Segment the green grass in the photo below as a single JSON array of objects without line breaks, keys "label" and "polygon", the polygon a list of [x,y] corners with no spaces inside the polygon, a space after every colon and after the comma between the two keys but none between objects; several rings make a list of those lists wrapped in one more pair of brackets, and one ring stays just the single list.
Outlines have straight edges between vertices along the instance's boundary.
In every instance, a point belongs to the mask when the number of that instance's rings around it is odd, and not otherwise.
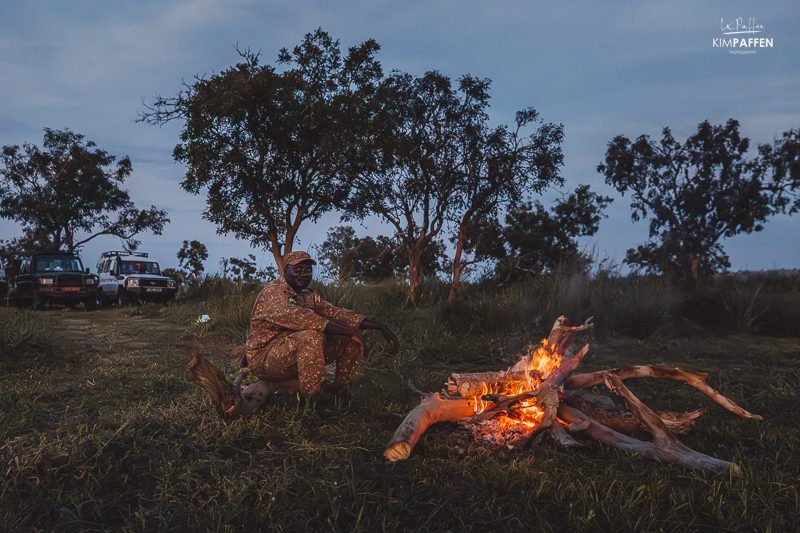
[{"label": "green grass", "polygon": [[[549,285],[546,279],[509,287],[469,286],[456,307],[443,304],[447,287],[430,283],[421,306],[408,303],[402,282],[371,286],[314,286],[329,301],[348,306],[392,325],[404,345],[399,357],[386,353],[380,335],[367,334],[374,349],[359,371],[349,404],[321,402],[300,406],[294,396],[280,395],[253,417],[223,426],[198,386],[184,375],[193,349],[199,349],[232,377],[257,287],[213,287],[176,305],[82,311],[0,309],[1,338],[30,339],[3,354],[0,390],[0,531],[498,531],[727,531],[788,532],[800,530],[800,395],[800,338],[766,327],[792,320],[790,311],[780,312],[779,305],[797,294],[764,286],[757,296],[776,299],[756,321],[716,330],[704,319],[711,300],[722,310],[724,297],[747,323],[749,306],[735,307],[730,298],[753,299],[754,291],[704,293],[703,310],[684,293],[654,281],[568,274]],[[562,307],[582,319],[594,313],[599,328],[585,339],[592,345],[581,371],[648,363],[680,365],[710,373],[709,384],[765,418],[762,422],[735,418],[690,387],[661,380],[628,381],[629,388],[652,408],[684,411],[706,406],[708,412],[682,441],[693,449],[740,465],[743,475],[734,479],[655,462],[596,443],[581,451],[566,451],[548,440],[527,450],[499,450],[462,439],[445,427],[428,432],[408,460],[389,464],[381,452],[404,416],[420,401],[400,384],[409,377],[423,390],[439,390],[451,372],[505,369],[525,342],[543,337]],[[623,332],[620,327],[639,316],[643,323]],[[202,313],[211,316],[207,324],[197,323]]]}]

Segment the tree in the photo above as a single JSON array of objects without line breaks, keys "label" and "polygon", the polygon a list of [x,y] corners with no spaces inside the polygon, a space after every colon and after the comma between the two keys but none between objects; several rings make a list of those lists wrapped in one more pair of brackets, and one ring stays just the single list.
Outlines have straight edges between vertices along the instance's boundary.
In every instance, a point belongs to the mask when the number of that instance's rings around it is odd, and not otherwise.
[{"label": "tree", "polygon": [[376,282],[393,277],[402,271],[402,256],[398,251],[396,242],[392,242],[390,238],[381,235],[375,239],[369,236],[361,238],[356,236],[355,231],[351,226],[339,226],[328,230],[326,240],[320,245],[316,247],[317,255],[321,266],[325,268],[328,277],[339,283],[350,280],[365,282]]},{"label": "tree", "polygon": [[564,128],[551,124],[542,124],[526,138],[521,131],[540,122],[535,110],[527,109],[516,114],[516,128],[511,130],[506,126],[490,127],[488,113],[490,80],[464,75],[453,86],[449,78],[436,71],[431,71],[420,77],[396,72],[385,81],[381,100],[389,111],[380,123],[387,125],[389,140],[385,142],[381,171],[370,176],[372,181],[358,198],[366,208],[365,213],[375,212],[394,226],[409,263],[408,273],[411,300],[417,302],[421,291],[423,256],[448,223],[454,224],[458,233],[449,302],[454,302],[465,262],[463,256],[465,239],[471,225],[483,218],[493,216],[501,205],[526,193],[540,192],[550,184],[563,182],[557,172],[563,161],[560,145]]},{"label": "tree", "polygon": [[760,145],[756,156],[748,157],[749,139],[740,136],[738,121],[731,119],[724,125],[712,125],[705,121],[698,125],[698,131],[681,144],[675,140],[669,128],[664,128],[662,140],[657,144],[643,134],[635,142],[618,135],[609,144],[604,163],[598,166],[606,181],[620,192],[631,194],[632,220],[650,218],[649,242],[627,252],[625,262],[647,271],[675,274],[686,279],[727,269],[731,263],[722,248],[721,239],[760,230],[768,218],[777,213],[795,213],[800,206],[796,191],[800,185],[800,132],[791,129],[772,145]]},{"label": "tree", "polygon": [[382,156],[378,171],[362,176],[362,186],[355,200],[357,207],[351,210],[362,217],[375,212],[394,227],[402,249],[408,260],[409,295],[412,302],[416,303],[420,300],[423,277],[423,256],[442,231],[463,179],[459,155],[466,115],[472,111],[466,93],[453,88],[449,78],[436,71],[430,71],[420,78],[396,71],[381,86],[381,101],[385,102],[385,112],[380,121],[386,126]]},{"label": "tree", "polygon": [[339,46],[325,31],[317,29],[292,50],[281,49],[277,62],[287,68],[280,73],[271,66],[259,64],[259,55],[248,51],[240,52],[243,62],[209,78],[199,77],[190,85],[186,84],[175,98],[158,98],[139,119],[154,124],[163,124],[173,120],[184,120],[184,127],[173,157],[189,167],[181,186],[187,191],[196,194],[207,190],[205,218],[217,224],[219,234],[233,233],[237,238],[249,240],[254,246],[268,248],[282,272],[282,255],[291,251],[300,225],[305,220],[315,221],[326,212],[344,207],[353,183],[351,176],[372,160],[368,155],[370,143],[366,133],[374,114],[372,97],[383,72],[374,57],[380,46],[372,39],[350,49],[343,58]]},{"label": "tree", "polygon": [[147,229],[159,236],[168,221],[167,213],[153,206],[148,210],[136,209],[128,193],[120,187],[132,171],[131,160],[125,156],[115,164],[116,157],[96,148],[96,144],[69,130],[58,131],[45,128],[42,148],[26,143],[21,146],[4,146],[0,166],[0,217],[17,221],[23,225],[24,235],[17,244],[26,250],[49,248],[72,250],[101,235],[113,235],[125,240],[128,249],[135,249],[140,243],[132,238]]},{"label": "tree", "polygon": [[[326,269],[328,277],[340,283],[349,280],[361,282],[373,283],[405,274],[408,268],[407,254],[402,253],[401,244],[396,238],[380,235],[375,238],[368,236],[362,238],[355,235],[355,230],[350,226],[339,226],[329,230],[325,241],[316,248],[320,264]],[[424,276],[431,276],[446,269],[446,248],[441,240],[437,240],[427,247],[422,257],[422,270]]]},{"label": "tree", "polygon": [[208,258],[208,253],[205,245],[196,240],[184,240],[181,248],[176,255],[179,260],[179,269],[187,271],[188,275],[198,280],[204,270],[204,266],[203,262]]},{"label": "tree", "polygon": [[495,260],[495,274],[501,282],[513,281],[529,275],[554,270],[558,265],[576,261],[585,265],[590,261],[579,251],[577,238],[594,235],[598,231],[600,222],[604,217],[603,210],[612,202],[611,198],[598,195],[590,190],[589,185],[581,185],[572,193],[562,198],[549,211],[538,201],[530,201],[510,207],[505,216],[505,225],[501,225],[496,219],[483,219],[472,225],[466,235],[465,250],[473,252],[477,261]]},{"label": "tree", "polygon": [[[458,229],[454,239],[456,246],[453,264],[453,276],[448,300],[451,304],[455,302],[463,269],[469,262],[463,256],[468,233],[473,226],[483,220],[495,218],[500,207],[527,194],[541,192],[552,184],[564,185],[558,169],[564,164],[561,144],[563,137],[563,126],[550,123],[542,123],[537,112],[532,107],[516,113],[514,130],[503,125],[492,128],[488,126],[488,116],[485,111],[489,100],[488,90],[489,82],[465,76],[459,82],[473,109],[465,115],[467,122],[464,126],[460,158],[462,162],[463,178],[451,210],[451,216]],[[522,134],[524,129],[539,124],[527,137]]]},{"label": "tree", "polygon": [[234,257],[221,259],[222,272],[223,277],[228,277],[228,272],[230,272],[230,279],[234,281],[247,283],[253,281],[263,279],[277,279],[277,269],[271,265],[260,271],[257,268],[255,255],[248,253],[247,258],[243,259]]}]

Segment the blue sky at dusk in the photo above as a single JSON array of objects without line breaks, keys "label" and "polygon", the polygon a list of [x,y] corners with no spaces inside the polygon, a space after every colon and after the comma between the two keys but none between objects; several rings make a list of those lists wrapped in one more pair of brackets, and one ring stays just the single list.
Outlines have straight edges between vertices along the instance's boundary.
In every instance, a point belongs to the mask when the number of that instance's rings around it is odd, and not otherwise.
[{"label": "blue sky at dusk", "polygon": [[[295,46],[305,34],[321,27],[346,48],[373,37],[382,47],[378,57],[387,73],[395,68],[418,75],[436,69],[454,79],[465,73],[492,79],[492,122],[511,123],[517,110],[534,106],[544,121],[564,124],[565,176],[569,190],[582,183],[616,199],[598,235],[582,243],[598,257],[621,262],[627,249],[647,241],[647,225],[630,221],[629,197],[622,197],[605,184],[596,170],[612,137],[619,134],[659,138],[666,125],[681,142],[704,120],[719,125],[734,117],[753,144],[770,143],[790,128],[800,128],[800,1],[795,0],[760,3],[733,1],[544,2],[540,1],[324,1],[206,0],[117,2],[80,0],[8,0],[0,4],[0,145],[41,144],[44,128],[73,130],[117,157],[130,156],[134,171],[125,184],[138,207],[156,206],[169,212],[171,222],[162,236],[141,235],[142,247],[165,266],[177,266],[176,253],[185,239],[203,241],[210,251],[205,271],[216,272],[220,258],[254,254],[262,267],[272,263],[271,254],[228,236],[216,235],[216,226],[202,219],[205,197],[188,195],[178,186],[186,170],[172,159],[181,124],[156,127],[134,121],[156,94],[175,96],[182,81],[223,71],[240,60],[235,47],[261,52],[262,63],[274,63],[280,48]],[[723,241],[735,269],[800,268],[800,215],[771,218],[764,231]],[[747,34],[722,35],[737,25],[758,25],[758,37],[771,39],[772,47],[715,47],[715,39],[754,36]],[[301,227],[297,249],[310,249],[324,240],[327,229],[340,223],[335,213]],[[103,236],[90,242],[81,253],[87,266],[93,267],[101,251],[120,248],[118,239]],[[0,240],[20,235],[20,225],[0,220]],[[371,221],[356,229],[363,236],[390,230]]]}]

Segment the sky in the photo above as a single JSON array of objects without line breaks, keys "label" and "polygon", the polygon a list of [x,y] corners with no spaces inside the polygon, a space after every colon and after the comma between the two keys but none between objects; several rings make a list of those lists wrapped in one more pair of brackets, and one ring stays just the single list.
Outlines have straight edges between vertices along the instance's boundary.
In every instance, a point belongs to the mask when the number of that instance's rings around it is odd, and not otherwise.
[{"label": "sky", "polygon": [[[185,193],[179,185],[187,169],[171,158],[181,130],[180,122],[158,127],[135,121],[157,94],[175,96],[184,82],[223,71],[240,60],[235,48],[260,52],[262,63],[275,64],[279,49],[299,44],[304,35],[322,27],[346,49],[371,38],[382,45],[378,57],[386,74],[395,68],[418,76],[435,69],[454,79],[464,74],[492,79],[490,119],[496,124],[512,124],[515,111],[534,106],[545,122],[563,123],[566,190],[588,183],[595,191],[615,198],[597,235],[580,243],[597,258],[621,264],[626,250],[647,241],[647,223],[631,221],[630,200],[606,185],[596,170],[612,137],[622,134],[632,139],[644,133],[657,140],[666,126],[680,142],[696,131],[703,120],[719,125],[734,117],[752,144],[771,143],[787,130],[800,127],[800,2],[789,0],[760,3],[732,0],[647,0],[620,2],[513,0],[409,0],[403,1],[141,0],[126,2],[102,0],[4,0],[0,5],[0,145],[42,144],[44,128],[72,130],[119,158],[130,156],[134,170],[124,184],[138,208],[153,206],[167,210],[171,221],[161,236],[141,234],[141,248],[166,267],[177,267],[176,254],[184,240],[199,240],[209,248],[206,272],[218,272],[220,259],[254,254],[261,269],[274,263],[270,253],[216,232],[216,226],[202,218],[206,197]],[[800,269],[800,214],[772,217],[762,232],[728,238],[722,243],[734,270]],[[324,240],[327,230],[341,222],[333,212],[316,223],[304,222],[295,248],[311,251]],[[93,269],[102,251],[120,249],[120,239],[102,236],[89,242],[81,252],[85,265]],[[736,48],[715,45],[720,38],[769,38],[773,46]],[[355,229],[362,237],[391,231],[372,218]],[[0,219],[0,240],[21,235],[19,223]],[[760,33],[723,34],[748,27]],[[558,196],[552,190],[543,197],[545,204]]]}]

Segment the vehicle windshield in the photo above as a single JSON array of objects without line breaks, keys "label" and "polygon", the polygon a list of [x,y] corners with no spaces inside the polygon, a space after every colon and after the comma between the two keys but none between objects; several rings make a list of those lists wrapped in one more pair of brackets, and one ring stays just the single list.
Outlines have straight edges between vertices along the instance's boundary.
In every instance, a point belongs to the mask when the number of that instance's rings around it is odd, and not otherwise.
[{"label": "vehicle windshield", "polygon": [[83,272],[83,266],[81,261],[78,257],[72,256],[51,256],[43,255],[36,258],[36,272],[59,272],[63,271],[76,272]]},{"label": "vehicle windshield", "polygon": [[160,275],[160,271],[158,263],[149,261],[122,261],[122,274],[145,274]]}]

